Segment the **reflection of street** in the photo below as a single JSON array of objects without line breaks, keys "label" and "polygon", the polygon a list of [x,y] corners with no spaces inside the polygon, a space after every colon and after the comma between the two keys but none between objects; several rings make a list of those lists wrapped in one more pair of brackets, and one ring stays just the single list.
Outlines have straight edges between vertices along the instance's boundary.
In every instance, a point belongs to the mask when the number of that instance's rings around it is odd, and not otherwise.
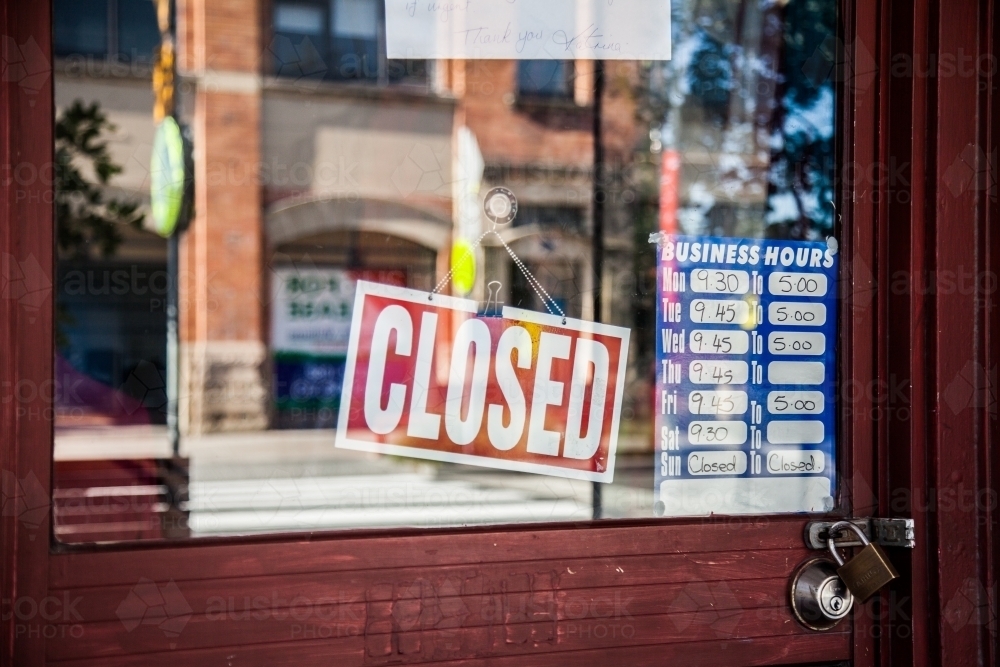
[{"label": "reflection of street", "polygon": [[[188,506],[192,536],[222,535],[363,528],[450,526],[561,521],[586,521],[592,517],[591,482],[586,482],[373,455],[334,449],[334,431],[274,431],[261,433],[216,435],[185,439],[182,454],[192,461]],[[169,457],[169,448],[164,427],[143,426],[60,430],[56,436],[56,460],[95,460]],[[615,483],[603,488],[604,515],[607,519],[652,516],[652,463],[650,454],[619,457]]]}]

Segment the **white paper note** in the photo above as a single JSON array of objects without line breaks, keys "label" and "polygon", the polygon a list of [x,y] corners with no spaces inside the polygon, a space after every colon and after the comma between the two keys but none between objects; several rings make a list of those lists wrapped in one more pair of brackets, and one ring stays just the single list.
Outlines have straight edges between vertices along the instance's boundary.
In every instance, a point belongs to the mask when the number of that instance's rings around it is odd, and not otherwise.
[{"label": "white paper note", "polygon": [[537,59],[560,60],[589,59],[624,60],[669,60],[671,56],[670,0],[386,0],[387,48],[389,58],[424,59],[468,58],[473,59]]}]

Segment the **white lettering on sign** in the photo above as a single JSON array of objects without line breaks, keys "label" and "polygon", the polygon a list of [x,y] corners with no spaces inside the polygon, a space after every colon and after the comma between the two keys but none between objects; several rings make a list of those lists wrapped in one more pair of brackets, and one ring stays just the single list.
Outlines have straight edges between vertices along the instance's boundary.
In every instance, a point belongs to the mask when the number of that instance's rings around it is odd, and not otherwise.
[{"label": "white lettering on sign", "polygon": [[554,456],[558,455],[561,437],[559,432],[545,430],[546,412],[549,406],[557,406],[562,404],[564,383],[551,379],[552,364],[555,359],[565,360],[569,358],[571,341],[568,337],[562,335],[543,333],[539,344],[538,365],[535,376],[534,394],[532,402],[527,448],[529,452]]},{"label": "white lettering on sign", "polygon": [[517,353],[517,367],[521,369],[531,369],[532,343],[530,334],[523,327],[511,327],[501,336],[496,353],[496,364],[497,382],[508,407],[506,419],[503,405],[491,404],[489,408],[489,420],[488,425],[490,442],[500,451],[509,451],[517,445],[524,428],[526,410],[525,397],[518,380],[512,360],[513,352]]},{"label": "white lettering on sign", "polygon": [[382,395],[390,338],[394,333],[395,341],[395,354],[405,356],[410,354],[412,334],[412,321],[408,312],[400,306],[391,306],[383,311],[376,322],[372,336],[372,349],[364,403],[364,410],[367,423],[372,432],[381,435],[388,434],[397,428],[402,417],[406,392],[406,385],[395,383],[390,385],[387,405],[383,408]]},{"label": "white lettering on sign", "polygon": [[336,447],[604,482],[612,482],[629,341],[628,329],[506,308],[501,318],[477,318],[475,302],[437,295],[384,285],[358,283],[336,440]]},{"label": "white lettering on sign", "polygon": [[622,3],[609,0],[471,0],[385,0],[387,50],[389,58],[420,59],[511,59],[556,60],[599,59],[606,60],[669,60],[671,56],[671,13],[669,0],[628,0]]},{"label": "white lettering on sign", "polygon": [[[467,319],[459,328],[452,350],[450,379],[448,384],[445,417],[446,430],[449,437],[455,444],[462,446],[470,444],[481,429],[485,407],[486,387],[490,369],[490,333],[485,323],[477,319]],[[466,381],[468,359],[471,349],[474,353],[473,369],[471,375],[471,382]],[[463,419],[461,414],[463,401],[467,388],[469,396],[467,416]]]},{"label": "white lettering on sign", "polygon": [[411,437],[430,439],[435,439],[439,438],[441,419],[440,415],[427,413],[427,403],[438,318],[437,314],[431,313],[423,313],[415,372],[415,379],[410,408],[410,416],[407,433]]},{"label": "white lettering on sign", "polygon": [[[564,456],[584,460],[592,457],[599,446],[603,423],[606,391],[610,361],[607,347],[592,340],[578,339],[576,357],[574,364],[573,381],[570,394],[567,437]],[[585,437],[580,433],[583,422],[583,412],[585,403],[589,403],[589,417]],[[592,388],[588,397],[586,394],[589,383]]]}]

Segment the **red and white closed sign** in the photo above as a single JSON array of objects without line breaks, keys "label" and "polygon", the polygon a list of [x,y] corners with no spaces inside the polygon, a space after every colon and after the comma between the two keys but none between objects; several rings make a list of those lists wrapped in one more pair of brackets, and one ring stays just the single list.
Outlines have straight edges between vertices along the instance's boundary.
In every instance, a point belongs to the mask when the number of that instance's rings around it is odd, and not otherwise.
[{"label": "red and white closed sign", "polygon": [[358,282],[336,441],[341,448],[610,483],[613,476],[630,332],[624,328],[570,319],[504,307],[501,317],[478,317],[476,302],[385,285]]}]

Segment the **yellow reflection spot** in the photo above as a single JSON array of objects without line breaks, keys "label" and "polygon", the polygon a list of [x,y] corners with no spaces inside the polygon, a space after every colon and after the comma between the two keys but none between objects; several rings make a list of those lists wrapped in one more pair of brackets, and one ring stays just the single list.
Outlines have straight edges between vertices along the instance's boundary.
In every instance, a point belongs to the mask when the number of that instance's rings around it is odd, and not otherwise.
[{"label": "yellow reflection spot", "polygon": [[452,283],[457,294],[463,297],[471,292],[475,284],[476,268],[476,261],[475,252],[470,243],[464,239],[460,239],[453,244],[451,256]]}]

